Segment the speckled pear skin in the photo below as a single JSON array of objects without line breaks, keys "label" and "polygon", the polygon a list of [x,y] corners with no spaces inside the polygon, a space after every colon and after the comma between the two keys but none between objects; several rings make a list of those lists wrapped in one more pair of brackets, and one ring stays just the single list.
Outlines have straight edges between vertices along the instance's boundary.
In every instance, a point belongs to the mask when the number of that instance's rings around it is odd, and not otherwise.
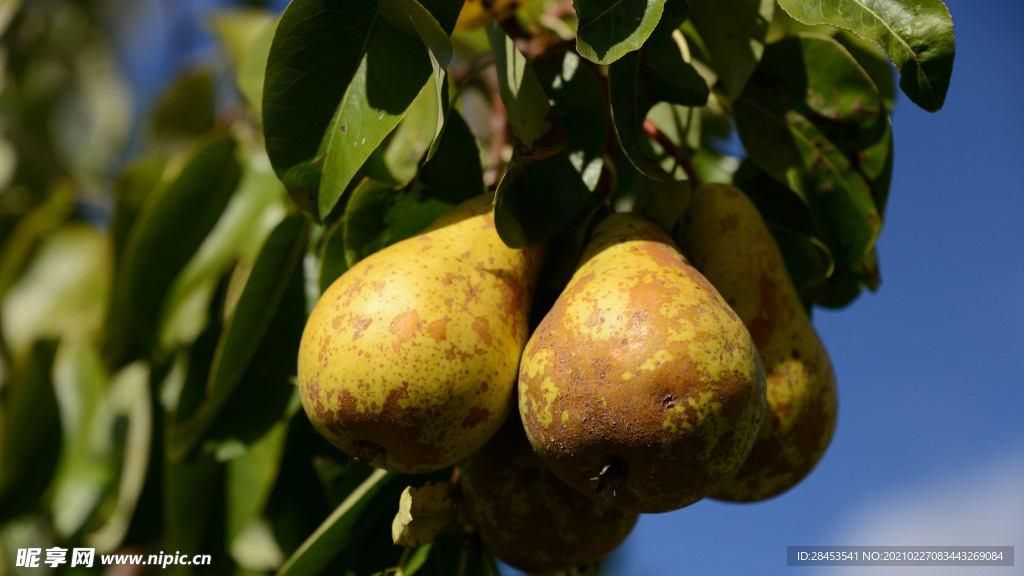
[{"label": "speckled pear skin", "polygon": [[810,473],[827,449],[835,429],[837,414],[837,391],[834,373],[828,355],[801,302],[778,247],[764,221],[751,201],[738,189],[724,184],[707,184],[696,191],[687,212],[683,247],[693,263],[717,288],[748,327],[759,349],[766,372],[768,409],[755,447],[739,472],[712,495],[716,499],[739,502],[759,501],[781,494],[795,485]]},{"label": "speckled pear skin", "polygon": [[618,509],[650,513],[673,511],[702,499],[739,468],[753,446],[765,409],[765,379],[759,356],[747,329],[710,283],[686,261],[671,239],[655,225],[634,214],[613,214],[597,225],[572,279],[533,334],[524,352],[519,379],[519,409],[530,443],[547,466],[574,489]]},{"label": "speckled pear skin", "polygon": [[615,510],[581,494],[564,483],[546,468],[531,448],[518,418],[511,417],[496,435],[462,467],[460,484],[467,513],[487,547],[505,563],[531,573],[554,573],[593,563],[619,546],[631,532],[638,518],[638,513]]},{"label": "speckled pear skin", "polygon": [[481,196],[452,209],[423,233],[390,246],[362,260],[346,272],[324,292],[307,321],[299,351],[298,380],[303,408],[313,425],[326,439],[356,460],[400,473],[426,473],[453,465],[476,451],[496,432],[515,403],[514,391],[519,359],[528,336],[528,314],[544,249],[510,249],[500,240],[493,225],[490,196]]}]

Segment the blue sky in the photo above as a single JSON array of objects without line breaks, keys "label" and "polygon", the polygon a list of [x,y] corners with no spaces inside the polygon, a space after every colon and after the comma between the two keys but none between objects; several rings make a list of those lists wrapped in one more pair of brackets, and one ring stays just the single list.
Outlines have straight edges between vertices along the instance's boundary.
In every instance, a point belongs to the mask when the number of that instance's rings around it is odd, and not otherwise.
[{"label": "blue sky", "polygon": [[[844,311],[816,311],[815,322],[833,360],[840,392],[840,418],[833,444],[816,471],[791,492],[765,503],[737,506],[707,500],[671,514],[644,516],[615,559],[615,571],[627,574],[820,574],[826,569],[786,567],[786,545],[1014,545],[1024,551],[1024,377],[1021,368],[1024,316],[1024,187],[1020,173],[1024,148],[1024,88],[1019,27],[1024,20],[1024,4],[1017,0],[946,0],[955,24],[958,51],[946,106],[936,114],[925,113],[900,95],[893,117],[896,161],[891,196],[879,248],[883,283],[877,294],[865,294]],[[163,71],[201,56],[203,52],[171,53],[167,47],[176,34],[192,34],[187,17],[174,33],[149,37],[151,52],[135,52],[124,64],[136,74],[137,86],[156,86]],[[991,576],[1023,572],[1018,568],[985,568]],[[893,573],[910,576],[915,570],[895,567]],[[196,10],[206,1],[192,0],[187,5]],[[863,573],[842,567],[842,575]],[[942,574],[962,573],[951,567]]]},{"label": "blue sky", "polygon": [[[828,453],[810,478],[772,502],[736,506],[707,500],[670,514],[643,517],[620,554],[623,574],[740,574],[829,573],[826,569],[786,567],[786,545],[1013,545],[1024,551],[1024,376],[1021,369],[1024,317],[1024,188],[1020,174],[1024,149],[1024,79],[1021,75],[1019,25],[1024,19],[1024,2],[948,0],[958,42],[951,87],[943,110],[931,115],[901,97],[894,112],[895,170],[883,234],[879,242],[883,284],[877,294],[865,294],[843,311],[816,311],[815,322],[834,363],[840,394],[839,426]],[[985,568],[984,574],[1024,574],[1019,560],[1016,568]],[[860,574],[850,567],[832,570],[845,575]],[[894,573],[909,576],[915,569],[893,568]],[[942,568],[942,574],[969,573],[953,568]]]}]

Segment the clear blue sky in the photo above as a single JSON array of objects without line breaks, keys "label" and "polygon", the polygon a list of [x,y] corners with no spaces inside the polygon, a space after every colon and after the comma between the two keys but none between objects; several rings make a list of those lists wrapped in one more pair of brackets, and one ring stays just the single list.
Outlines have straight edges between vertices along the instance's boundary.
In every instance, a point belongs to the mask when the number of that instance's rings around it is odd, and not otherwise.
[{"label": "clear blue sky", "polygon": [[[922,111],[900,95],[893,118],[896,158],[890,201],[879,249],[884,283],[877,294],[865,294],[846,310],[816,312],[815,323],[832,356],[840,391],[840,418],[833,444],[816,471],[793,491],[766,503],[736,506],[707,500],[673,513],[644,517],[616,557],[613,571],[625,574],[820,574],[826,569],[786,567],[786,545],[1014,545],[1024,553],[1024,351],[1024,186],[1021,174],[1024,161],[1024,77],[1021,62],[1020,23],[1024,21],[1024,4],[1018,0],[946,0],[955,24],[957,51],[951,87],[944,108],[934,115]],[[173,34],[148,36],[151,52],[135,52],[127,63],[141,86],[154,86],[165,70],[202,54],[171,52],[166,47],[196,34],[184,18]],[[985,575],[1023,574],[1021,559],[1015,568],[984,568]],[[916,569],[892,568],[891,573],[910,576]],[[187,7],[225,3],[192,0]],[[841,567],[843,576],[865,573]],[[941,574],[960,574],[955,568],[943,568]]]}]

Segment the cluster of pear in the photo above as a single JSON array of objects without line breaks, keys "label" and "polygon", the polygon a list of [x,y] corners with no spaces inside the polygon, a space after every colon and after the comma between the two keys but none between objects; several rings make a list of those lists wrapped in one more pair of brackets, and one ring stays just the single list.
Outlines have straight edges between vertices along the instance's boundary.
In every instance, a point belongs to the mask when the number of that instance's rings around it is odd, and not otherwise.
[{"label": "cluster of pear", "polygon": [[835,383],[828,357],[801,303],[774,240],[753,204],[738,190],[721,184],[698,188],[687,210],[682,250],[660,228],[636,214],[607,215],[593,230],[572,279],[538,326],[529,330],[532,297],[544,254],[544,248],[509,249],[497,235],[487,195],[453,209],[422,234],[387,247],[353,266],[325,291],[308,320],[300,348],[298,375],[303,407],[318,432],[354,459],[401,473],[423,473],[461,464],[460,485],[464,510],[494,555],[514,566],[536,572],[557,571],[594,562],[624,541],[640,514],[676,510],[708,496],[736,502],[771,498],[798,483],[817,464],[832,436],[836,414]]}]

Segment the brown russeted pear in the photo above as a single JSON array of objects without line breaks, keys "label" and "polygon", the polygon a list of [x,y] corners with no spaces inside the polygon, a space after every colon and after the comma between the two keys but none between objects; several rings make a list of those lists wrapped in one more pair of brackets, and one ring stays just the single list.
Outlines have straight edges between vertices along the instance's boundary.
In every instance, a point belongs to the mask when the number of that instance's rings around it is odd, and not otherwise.
[{"label": "brown russeted pear", "polygon": [[590,564],[609,553],[625,540],[637,521],[638,513],[613,509],[581,494],[564,483],[545,467],[529,444],[519,418],[511,417],[496,435],[461,468],[460,485],[467,514],[486,545],[499,559],[512,566],[533,573],[555,573]]},{"label": "brown russeted pear", "polygon": [[618,509],[642,512],[663,512],[683,507],[703,498],[739,468],[753,445],[765,410],[765,378],[757,350],[745,326],[709,282],[688,263],[671,239],[654,224],[634,214],[613,214],[598,224],[568,285],[532,335],[520,365],[519,409],[530,441],[545,464],[570,486]]},{"label": "brown russeted pear", "polygon": [[298,379],[303,407],[311,422],[324,437],[354,459],[400,473],[423,473],[454,465],[480,448],[499,428],[513,406],[518,361],[527,338],[532,294],[543,255],[543,248],[510,249],[501,241],[494,227],[490,196],[484,195],[452,209],[422,233],[370,255],[345,272],[323,293],[307,322],[299,349]]},{"label": "brown russeted pear", "polygon": [[682,247],[695,266],[714,284],[747,326],[759,349],[766,373],[768,409],[755,447],[739,472],[712,495],[716,499],[741,502],[763,500],[787,491],[811,472],[829,444],[835,428],[837,412],[837,393],[834,374],[828,355],[803,306],[775,240],[754,204],[737,188],[721,184],[709,184],[697,189],[687,210]]}]

